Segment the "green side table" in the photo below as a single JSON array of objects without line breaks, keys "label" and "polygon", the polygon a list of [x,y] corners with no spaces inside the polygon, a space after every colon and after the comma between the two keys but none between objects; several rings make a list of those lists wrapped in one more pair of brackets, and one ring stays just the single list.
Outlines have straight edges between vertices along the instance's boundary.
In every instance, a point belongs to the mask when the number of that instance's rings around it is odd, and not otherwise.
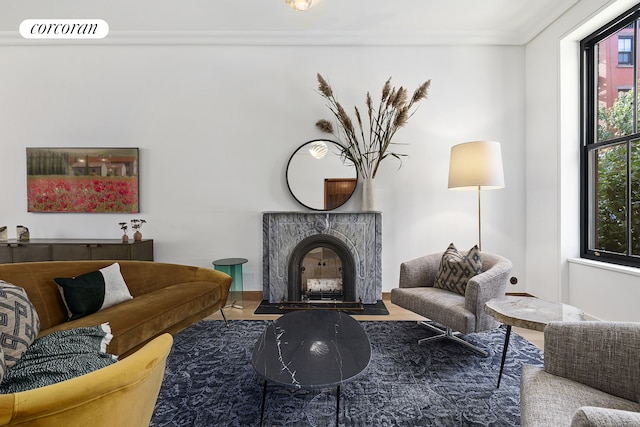
[{"label": "green side table", "polygon": [[213,261],[214,269],[226,273],[232,277],[232,283],[230,288],[229,295],[225,308],[230,306],[233,308],[243,309],[243,283],[242,264],[249,262],[244,258],[226,258]]}]

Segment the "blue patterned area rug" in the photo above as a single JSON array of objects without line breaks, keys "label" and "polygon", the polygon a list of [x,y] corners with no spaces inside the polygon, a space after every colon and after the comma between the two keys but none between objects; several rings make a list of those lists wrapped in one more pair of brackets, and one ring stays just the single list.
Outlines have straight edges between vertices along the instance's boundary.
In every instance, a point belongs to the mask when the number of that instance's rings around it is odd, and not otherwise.
[{"label": "blue patterned area rug", "polygon": [[[369,337],[372,348],[371,362],[361,376],[341,386],[339,424],[343,426],[514,426],[520,425],[519,404],[519,380],[522,363],[542,365],[542,352],[523,338],[512,332],[500,389],[496,386],[505,334],[505,328],[465,336],[469,341],[486,349],[490,354],[486,358],[447,339],[417,345],[417,340],[431,334],[428,330],[416,322],[400,321],[362,321],[363,326]],[[228,329],[222,321],[204,321],[176,334],[151,426],[259,426],[264,381],[252,368],[251,356],[255,342],[270,321],[232,321]],[[336,390],[299,390],[274,385],[268,387],[263,426],[335,426]]]}]

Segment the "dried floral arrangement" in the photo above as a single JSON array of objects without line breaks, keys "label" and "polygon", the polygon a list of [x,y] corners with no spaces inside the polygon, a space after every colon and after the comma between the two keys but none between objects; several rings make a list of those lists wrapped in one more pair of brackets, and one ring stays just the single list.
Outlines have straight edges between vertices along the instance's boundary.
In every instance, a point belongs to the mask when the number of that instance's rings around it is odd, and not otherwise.
[{"label": "dried floral arrangement", "polygon": [[139,231],[142,226],[142,224],[146,223],[146,220],[142,219],[132,219],[131,222],[131,228],[134,230]]},{"label": "dried floral arrangement", "polygon": [[341,154],[342,160],[352,162],[359,172],[362,178],[375,178],[380,164],[386,157],[391,156],[399,160],[401,166],[402,162],[402,157],[407,155],[388,150],[398,129],[405,126],[411,116],[415,113],[418,103],[427,97],[431,81],[427,80],[417,88],[409,100],[407,90],[402,86],[398,88],[391,85],[391,77],[387,80],[383,87],[380,101],[376,109],[369,91],[366,95],[366,108],[368,123],[364,124],[359,109],[354,106],[357,130],[352,120],[340,103],[336,99],[329,83],[318,73],[317,76],[319,93],[327,100],[328,106],[338,123],[339,132],[335,133],[333,125],[329,120],[323,119],[316,122],[316,127],[323,132],[332,134],[340,141],[344,139],[346,143],[343,147]]}]

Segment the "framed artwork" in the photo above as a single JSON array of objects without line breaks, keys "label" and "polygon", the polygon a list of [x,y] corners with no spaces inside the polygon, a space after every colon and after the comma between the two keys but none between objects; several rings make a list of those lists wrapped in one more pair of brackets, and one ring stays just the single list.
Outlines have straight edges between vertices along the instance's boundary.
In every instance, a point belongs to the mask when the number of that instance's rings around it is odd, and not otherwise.
[{"label": "framed artwork", "polygon": [[28,212],[65,212],[88,213],[139,213],[139,157],[138,148],[26,148],[26,157]]}]

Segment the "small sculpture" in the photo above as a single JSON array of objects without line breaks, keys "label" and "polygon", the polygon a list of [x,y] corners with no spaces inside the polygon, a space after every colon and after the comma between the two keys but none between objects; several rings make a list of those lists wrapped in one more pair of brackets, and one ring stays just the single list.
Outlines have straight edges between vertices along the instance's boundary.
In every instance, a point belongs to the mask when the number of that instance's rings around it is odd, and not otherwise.
[{"label": "small sculpture", "polygon": [[7,227],[8,226],[1,226],[0,229],[0,242],[5,242],[8,240]]},{"label": "small sculpture", "polygon": [[142,226],[142,224],[146,223],[146,220],[142,219],[132,219],[131,222],[131,226],[134,231],[135,229],[134,236],[134,241],[141,241],[142,237],[142,234],[140,230]]},{"label": "small sculpture", "polygon": [[127,230],[128,227],[126,222],[120,222],[119,224],[121,229],[123,230],[122,243],[128,243],[129,237],[128,239]]},{"label": "small sculpture", "polygon": [[28,241],[30,240],[30,236],[29,229],[26,227],[21,225],[17,225],[17,240],[20,241]]}]

